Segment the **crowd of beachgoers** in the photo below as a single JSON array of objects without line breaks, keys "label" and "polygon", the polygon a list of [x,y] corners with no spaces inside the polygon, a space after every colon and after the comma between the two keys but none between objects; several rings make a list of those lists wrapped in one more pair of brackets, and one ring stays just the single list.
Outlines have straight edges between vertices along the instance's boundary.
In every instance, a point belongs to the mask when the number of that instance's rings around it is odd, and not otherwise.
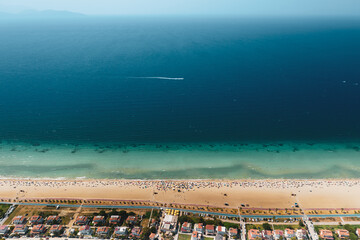
[{"label": "crowd of beachgoers", "polygon": [[151,180],[81,180],[32,180],[4,179],[0,181],[0,187],[8,186],[16,188],[17,187],[44,187],[59,188],[75,186],[80,187],[92,188],[109,186],[130,187],[137,187],[143,189],[150,188],[158,191],[191,190],[209,188],[231,188],[235,187],[252,188],[271,188],[269,189],[278,188],[295,188],[310,187],[317,188],[335,186],[349,187],[356,186],[360,186],[360,180],[314,180],[232,180],[216,180]]}]

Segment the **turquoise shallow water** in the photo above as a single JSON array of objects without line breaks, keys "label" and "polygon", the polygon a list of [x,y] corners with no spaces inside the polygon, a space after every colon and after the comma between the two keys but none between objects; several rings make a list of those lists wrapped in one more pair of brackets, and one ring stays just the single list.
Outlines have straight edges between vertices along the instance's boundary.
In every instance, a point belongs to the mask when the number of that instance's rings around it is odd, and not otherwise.
[{"label": "turquoise shallow water", "polygon": [[116,178],[149,179],[169,178],[176,179],[191,179],[226,178],[230,179],[247,178],[355,178],[360,176],[360,142],[335,143],[293,142],[259,143],[205,143],[183,144],[179,143],[155,144],[94,143],[75,143],[71,144],[61,143],[3,141],[0,150],[0,176],[7,177],[67,178]]}]

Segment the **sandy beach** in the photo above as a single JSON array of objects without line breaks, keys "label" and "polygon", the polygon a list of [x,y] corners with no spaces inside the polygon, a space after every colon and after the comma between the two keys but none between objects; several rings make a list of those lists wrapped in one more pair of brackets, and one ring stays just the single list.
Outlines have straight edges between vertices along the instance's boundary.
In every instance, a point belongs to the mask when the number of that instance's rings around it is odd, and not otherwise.
[{"label": "sandy beach", "polygon": [[164,203],[192,204],[224,207],[225,203],[232,207],[239,207],[244,204],[252,208],[291,208],[295,202],[299,203],[303,209],[316,208],[360,208],[360,180],[239,180],[235,181],[219,180],[153,180],[149,181],[135,180],[36,180],[14,179],[1,179],[0,184],[0,198],[18,200],[37,198],[70,198],[83,199],[126,200],[154,201]]}]

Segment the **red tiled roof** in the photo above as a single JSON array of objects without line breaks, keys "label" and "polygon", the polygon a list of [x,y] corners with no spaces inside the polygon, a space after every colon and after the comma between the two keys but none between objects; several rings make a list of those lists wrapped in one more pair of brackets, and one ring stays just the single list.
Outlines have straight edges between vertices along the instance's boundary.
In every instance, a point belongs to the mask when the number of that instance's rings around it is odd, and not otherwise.
[{"label": "red tiled roof", "polygon": [[23,216],[17,216],[13,218],[13,221],[18,220],[16,221],[21,221],[25,219],[25,217]]},{"label": "red tiled roof", "polygon": [[1,225],[0,228],[0,230],[4,230],[8,228],[8,226],[6,225]]},{"label": "red tiled roof", "polygon": [[45,230],[45,226],[43,224],[39,224],[34,226],[33,225],[32,232],[41,232]]},{"label": "red tiled roof", "polygon": [[116,215],[114,215],[110,217],[110,221],[119,220],[120,218],[120,216]]},{"label": "red tiled roof", "polygon": [[135,216],[128,216],[127,219],[127,221],[136,221],[137,219],[137,217]]},{"label": "red tiled roof", "polygon": [[97,233],[104,233],[109,232],[109,227],[101,227],[97,228]]},{"label": "red tiled roof", "polygon": [[272,235],[272,231],[270,230],[263,230],[262,232],[265,236],[269,236]]},{"label": "red tiled roof", "polygon": [[344,229],[339,229],[335,232],[337,232],[339,236],[344,237],[349,237],[349,231],[348,231]]},{"label": "red tiled roof", "polygon": [[90,226],[88,225],[83,225],[85,226],[81,226],[79,229],[79,231],[89,230],[90,228]]},{"label": "red tiled roof", "polygon": [[275,230],[272,232],[276,235],[283,235],[283,231],[281,230]]},{"label": "red tiled roof", "polygon": [[214,228],[214,225],[206,225],[205,229],[206,227],[206,230],[214,230],[215,226]]},{"label": "red tiled roof", "polygon": [[24,225],[15,225],[14,231],[17,230],[22,230],[26,228],[26,226]]},{"label": "red tiled roof", "polygon": [[61,217],[54,215],[47,217],[47,221],[54,221],[59,219]]},{"label": "red tiled roof", "polygon": [[50,229],[50,231],[61,231],[63,227],[62,225],[52,225]]}]

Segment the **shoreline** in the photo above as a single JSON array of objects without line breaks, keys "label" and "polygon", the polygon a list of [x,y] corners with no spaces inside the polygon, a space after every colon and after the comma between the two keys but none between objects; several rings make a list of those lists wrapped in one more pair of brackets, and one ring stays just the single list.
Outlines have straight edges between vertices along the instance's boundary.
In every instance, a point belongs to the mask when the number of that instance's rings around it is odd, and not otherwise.
[{"label": "shoreline", "polygon": [[360,145],[352,143],[334,144],[327,145],[307,143],[281,143],[249,145],[214,144],[176,145],[167,144],[158,146],[154,144],[148,145],[136,144],[136,146],[128,145],[79,145],[73,144],[64,146],[35,144],[8,144],[3,141],[0,151],[0,178],[62,179],[126,179],[137,180],[141,179],[152,180],[162,179],[177,180],[185,179],[192,180],[215,180],[260,179],[264,180],[271,179],[342,179],[346,178],[355,179],[360,176],[360,164],[358,160],[360,156]]}]

